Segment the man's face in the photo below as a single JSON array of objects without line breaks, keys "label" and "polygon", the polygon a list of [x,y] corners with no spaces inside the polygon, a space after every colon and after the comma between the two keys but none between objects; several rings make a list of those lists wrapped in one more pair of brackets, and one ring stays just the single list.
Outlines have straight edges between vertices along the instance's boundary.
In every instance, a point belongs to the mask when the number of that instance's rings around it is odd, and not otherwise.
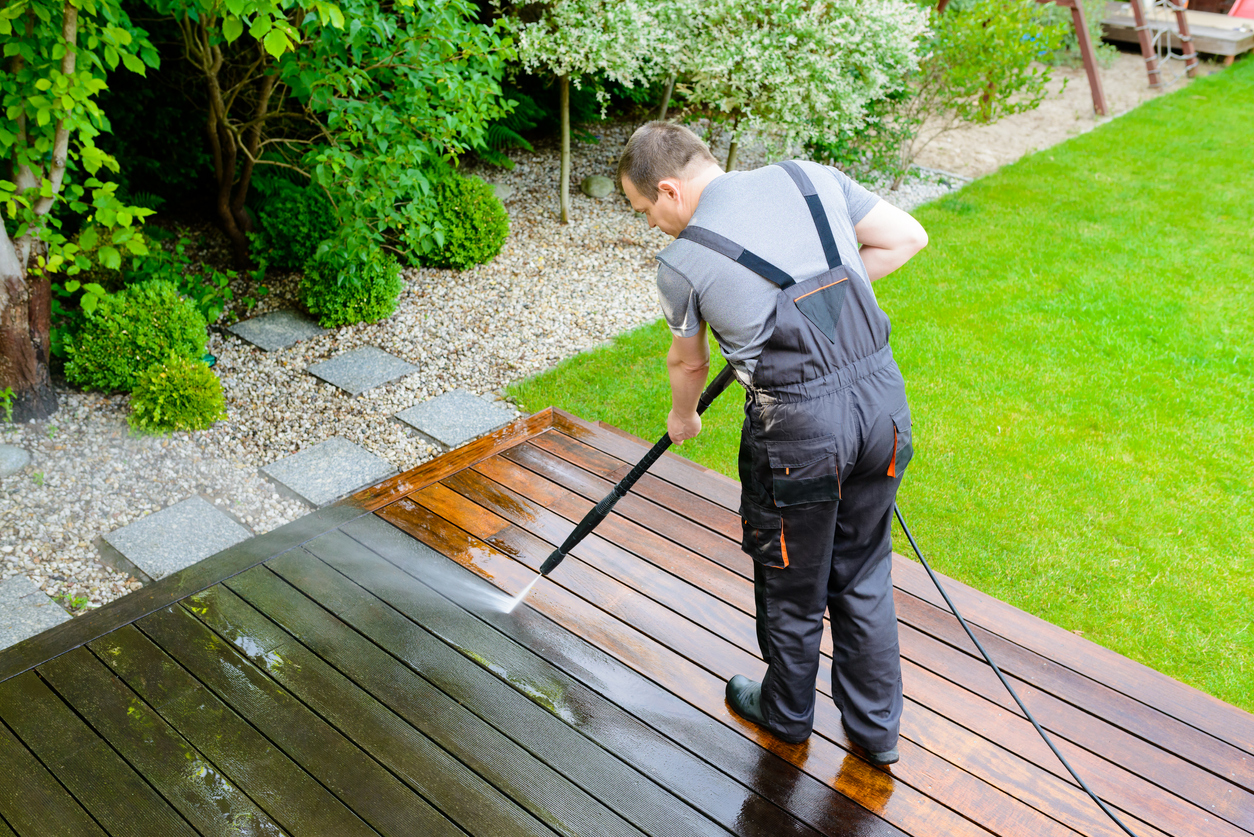
[{"label": "man's face", "polygon": [[622,183],[626,195],[633,209],[637,212],[644,214],[650,228],[656,227],[674,238],[686,227],[691,215],[691,211],[685,212],[680,183],[670,179],[660,181],[657,199],[652,202],[637,191],[630,179],[624,177]]}]

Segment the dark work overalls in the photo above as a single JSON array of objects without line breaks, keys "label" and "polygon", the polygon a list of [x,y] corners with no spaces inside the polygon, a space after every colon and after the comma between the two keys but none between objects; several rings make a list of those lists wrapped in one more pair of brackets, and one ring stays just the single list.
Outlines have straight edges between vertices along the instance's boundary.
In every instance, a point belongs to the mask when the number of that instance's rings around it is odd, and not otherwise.
[{"label": "dark work overalls", "polygon": [[866,281],[843,267],[826,214],[811,181],[796,162],[782,163],[809,206],[829,267],[823,274],[798,280],[711,230],[689,226],[679,236],[731,258],[779,287],[774,330],[759,359],[747,389],[739,467],[742,489],[743,550],[754,559],[758,640],[768,669],[762,684],[761,707],[767,725],[786,740],[800,741],[812,732],[824,612],[830,611],[833,641],[832,692],[851,740],[872,751],[888,750],[896,745],[902,704],[898,634],[892,595],[890,531],[896,492],[911,453],[910,419],[901,376],[888,345],[890,325]]}]

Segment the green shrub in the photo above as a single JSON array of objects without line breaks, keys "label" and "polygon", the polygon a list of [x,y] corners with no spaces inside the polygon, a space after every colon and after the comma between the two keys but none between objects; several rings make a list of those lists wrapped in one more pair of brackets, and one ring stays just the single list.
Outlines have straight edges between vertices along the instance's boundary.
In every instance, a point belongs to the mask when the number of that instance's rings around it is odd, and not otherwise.
[{"label": "green shrub", "polygon": [[379,321],[388,317],[395,311],[397,299],[404,285],[397,260],[380,250],[375,250],[365,260],[349,260],[331,251],[311,259],[306,265],[299,287],[300,299],[324,327]]},{"label": "green shrub", "polygon": [[509,219],[500,200],[495,196],[490,185],[477,178],[466,178],[451,174],[436,183],[435,192],[437,204],[436,225],[443,233],[443,243],[422,260],[426,263],[438,267],[449,267],[460,270],[488,262],[498,254],[509,232]]},{"label": "green shrub", "polygon": [[225,401],[221,384],[218,378],[204,362],[172,354],[165,362],[151,366],[139,377],[131,396],[131,413],[128,420],[134,430],[151,433],[167,433],[172,431],[208,429],[216,421],[226,418]]},{"label": "green shrub", "polygon": [[68,360],[64,371],[69,382],[89,389],[112,391],[130,391],[147,368],[164,360],[172,354],[195,359],[204,355],[206,343],[206,321],[192,303],[180,297],[173,283],[161,280],[149,280],[129,286],[119,292],[101,297],[94,311],[86,314],[80,332],[67,341]]},{"label": "green shrub", "polygon": [[300,269],[316,252],[320,244],[336,232],[338,223],[334,208],[323,191],[315,187],[302,188],[278,180],[274,194],[263,202],[258,213],[259,230],[254,240],[254,254],[270,265],[293,270]]}]

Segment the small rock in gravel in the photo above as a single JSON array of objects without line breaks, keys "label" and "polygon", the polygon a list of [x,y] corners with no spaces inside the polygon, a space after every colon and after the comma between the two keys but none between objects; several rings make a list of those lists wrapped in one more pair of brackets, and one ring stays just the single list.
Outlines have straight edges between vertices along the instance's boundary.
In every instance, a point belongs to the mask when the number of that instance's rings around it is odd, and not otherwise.
[{"label": "small rock in gravel", "polygon": [[587,196],[599,199],[606,197],[615,191],[613,181],[608,177],[600,175],[593,175],[584,178],[580,184],[581,191]]},{"label": "small rock in gravel", "polygon": [[16,474],[25,468],[31,462],[31,457],[28,451],[23,448],[12,445],[0,445],[0,477],[6,477]]}]

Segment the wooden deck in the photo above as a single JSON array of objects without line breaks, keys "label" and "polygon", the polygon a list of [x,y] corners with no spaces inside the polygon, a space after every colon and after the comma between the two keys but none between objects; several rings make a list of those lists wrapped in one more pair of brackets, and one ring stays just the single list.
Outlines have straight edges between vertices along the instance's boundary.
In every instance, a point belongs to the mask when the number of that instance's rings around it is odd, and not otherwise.
[{"label": "wooden deck", "polygon": [[[583,545],[511,615],[498,602],[525,587],[553,546],[647,447],[640,440],[548,410],[286,527],[246,542],[123,599],[0,653],[0,837],[11,834],[617,835],[1101,835],[1121,834],[1069,780],[974,651],[916,563],[894,559],[906,693],[901,762],[884,772],[850,754],[828,692],[827,657],[820,675],[816,734],[804,745],[784,745],[727,712],[723,684],[734,673],[759,676],[748,560],[738,551],[737,484],[669,454]],[[1254,834],[1254,717],[952,581],[950,593],[1068,757],[1138,835],[1240,836]]]},{"label": "wooden deck", "polygon": [[[1226,56],[1237,56],[1254,49],[1254,20],[1209,12],[1189,10],[1185,14],[1195,49],[1201,53]],[[1137,43],[1139,39],[1134,13],[1129,3],[1108,0],[1103,20],[1104,38],[1130,43]],[[1166,30],[1171,49],[1179,52],[1183,46],[1178,36],[1178,27],[1174,14],[1162,9],[1151,8],[1144,3],[1146,21],[1152,33]]]}]

